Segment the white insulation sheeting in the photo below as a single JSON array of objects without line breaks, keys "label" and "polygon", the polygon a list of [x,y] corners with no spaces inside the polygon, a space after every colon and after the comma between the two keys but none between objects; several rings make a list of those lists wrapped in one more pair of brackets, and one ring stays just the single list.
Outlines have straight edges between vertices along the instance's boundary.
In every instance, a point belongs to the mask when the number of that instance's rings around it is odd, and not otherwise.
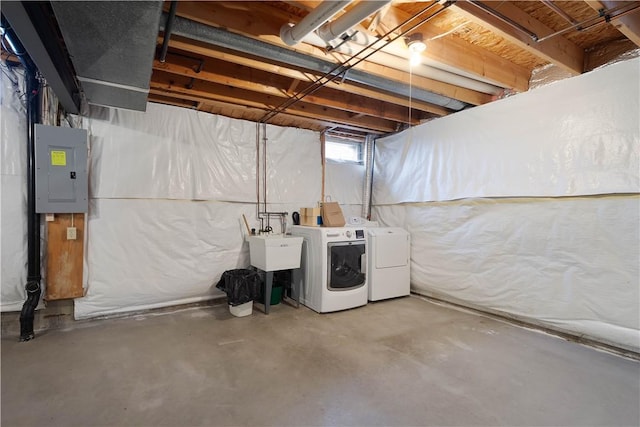
[{"label": "white insulation sheeting", "polygon": [[640,59],[634,59],[419,126],[404,133],[376,141],[373,218],[388,226],[403,226],[411,232],[412,248],[411,278],[413,291],[497,313],[502,313],[558,330],[588,337],[635,351],[640,351],[640,222],[639,173],[640,145],[639,104]]},{"label": "white insulation sheeting", "polygon": [[0,148],[1,152],[0,161],[0,260],[1,266],[0,285],[0,311],[20,311],[25,300],[25,291],[27,263],[27,223],[26,200],[26,166],[27,162],[26,111],[20,98],[24,91],[24,78],[20,70],[15,70],[15,74],[5,70],[1,73],[0,100]]},{"label": "white insulation sheeting", "polygon": [[[88,219],[88,239],[85,263],[86,296],[75,301],[75,318],[86,318],[200,301],[224,295],[214,287],[225,270],[249,267],[248,245],[244,241],[246,230],[241,214],[246,216],[250,226],[258,229],[260,224],[256,217],[256,127],[254,123],[168,106],[149,104],[146,113],[109,109],[94,109],[86,123],[90,132],[91,153],[91,201]],[[319,134],[308,130],[267,126],[267,190],[268,210],[293,212],[304,206],[315,206],[321,195],[321,159]],[[327,171],[328,180],[337,175],[362,191],[362,173],[338,166]],[[361,203],[349,186],[329,184],[333,199],[350,204]],[[280,232],[280,222],[275,218],[270,222],[275,232]]]},{"label": "white insulation sheeting", "polygon": [[411,280],[413,291],[516,316],[522,319],[636,350],[640,350],[639,277],[640,241],[638,230],[640,219],[640,196],[603,196],[582,198],[508,199],[482,199],[375,207],[374,216],[386,225],[402,226],[411,232],[412,246]]},{"label": "white insulation sheeting", "polygon": [[376,141],[373,203],[378,205],[408,202],[439,201],[478,197],[547,197],[638,192],[640,187],[640,95],[640,59],[633,59],[496,102],[454,114]]}]

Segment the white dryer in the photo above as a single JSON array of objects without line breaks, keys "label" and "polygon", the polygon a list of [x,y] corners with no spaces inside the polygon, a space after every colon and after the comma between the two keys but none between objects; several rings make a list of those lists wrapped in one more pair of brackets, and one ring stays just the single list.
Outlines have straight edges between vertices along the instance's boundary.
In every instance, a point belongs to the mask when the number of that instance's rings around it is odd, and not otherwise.
[{"label": "white dryer", "polygon": [[366,267],[366,237],[364,229],[340,227],[322,227],[292,226],[291,231],[292,235],[304,237],[303,241],[301,265],[301,288],[300,302],[315,311],[321,313],[343,310],[366,305],[368,293]]},{"label": "white dryer", "polygon": [[374,301],[409,295],[410,291],[410,235],[405,229],[394,227],[367,228],[368,253],[367,262],[368,286],[368,300]]}]

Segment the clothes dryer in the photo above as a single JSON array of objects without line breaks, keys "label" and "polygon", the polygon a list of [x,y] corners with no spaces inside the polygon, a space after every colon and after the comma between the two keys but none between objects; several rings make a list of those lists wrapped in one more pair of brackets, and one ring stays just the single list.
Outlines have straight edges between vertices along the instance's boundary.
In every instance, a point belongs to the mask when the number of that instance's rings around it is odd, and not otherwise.
[{"label": "clothes dryer", "polygon": [[368,256],[367,266],[368,278],[368,301],[374,301],[410,295],[410,235],[405,229],[394,227],[367,228]]},{"label": "clothes dryer", "polygon": [[366,305],[368,292],[367,283],[366,260],[366,234],[364,229],[341,227],[318,227],[294,226],[290,229],[292,235],[304,237],[303,241],[301,265],[301,288],[300,302],[311,309],[320,313],[330,312],[348,309]]}]

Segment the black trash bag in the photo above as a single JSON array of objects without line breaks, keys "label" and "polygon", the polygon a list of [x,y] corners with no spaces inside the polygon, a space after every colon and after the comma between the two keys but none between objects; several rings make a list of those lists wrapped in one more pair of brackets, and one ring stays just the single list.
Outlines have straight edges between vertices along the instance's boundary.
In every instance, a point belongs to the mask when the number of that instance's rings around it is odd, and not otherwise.
[{"label": "black trash bag", "polygon": [[220,280],[216,286],[220,290],[224,291],[227,295],[229,305],[234,306],[240,305],[254,300],[259,296],[261,284],[261,279],[259,274],[255,271],[244,269],[226,270],[222,275]]}]

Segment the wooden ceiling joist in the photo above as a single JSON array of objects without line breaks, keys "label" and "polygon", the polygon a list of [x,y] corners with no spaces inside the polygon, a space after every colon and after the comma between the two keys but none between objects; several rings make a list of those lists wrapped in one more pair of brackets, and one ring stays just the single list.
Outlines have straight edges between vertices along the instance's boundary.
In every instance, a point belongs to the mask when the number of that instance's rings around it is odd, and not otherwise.
[{"label": "wooden ceiling joist", "polygon": [[[152,102],[169,103],[161,101],[172,98],[192,100],[200,105],[199,109],[217,114],[224,113],[234,118],[257,121],[265,114],[265,109],[261,108],[241,105],[194,96],[177,93],[162,89],[156,89],[152,88],[149,93],[154,96],[161,97],[162,100],[157,100]],[[370,130],[359,126],[355,126],[347,124],[339,124],[332,122],[315,118],[309,118],[284,112],[279,114],[270,121],[271,124],[283,126],[301,127],[319,131],[329,128],[336,128],[345,129],[363,134],[372,133],[383,134],[387,132]]]},{"label": "wooden ceiling joist", "polygon": [[[209,82],[199,81],[191,82],[187,79],[174,79],[174,75],[163,76],[153,75],[150,88],[164,90],[168,92],[197,96],[205,100],[215,100],[238,104],[241,100],[242,104],[270,110],[282,104],[282,98]],[[377,130],[383,132],[392,132],[396,130],[396,126],[393,121],[367,116],[355,119],[353,113],[334,109],[324,106],[301,101],[286,110],[291,114],[299,115],[310,118],[329,120],[339,124],[348,124]]]},{"label": "wooden ceiling joist", "polygon": [[[574,75],[581,74],[584,68],[584,51],[575,44],[559,35],[542,42],[537,42],[530,36],[510,25],[471,2],[459,1],[452,6],[456,11],[466,16],[471,20],[486,28],[502,36],[519,47],[533,54],[559,66]],[[553,30],[509,2],[485,2],[478,3],[497,12],[503,16],[530,31],[539,38],[552,34]]]},{"label": "wooden ceiling joist", "polygon": [[[247,67],[278,74],[306,82],[312,81],[321,76],[304,70],[296,69],[279,64],[275,64],[226,51],[220,50],[200,42],[192,41],[179,37],[173,36],[168,45],[173,48],[214,59],[218,59]],[[363,96],[406,107],[409,107],[409,99],[403,96],[395,95],[354,83],[333,81],[326,86],[343,91],[344,92]],[[452,111],[437,105],[413,99],[411,103],[412,108],[441,116],[448,115]]]},{"label": "wooden ceiling joist", "polygon": [[[286,86],[289,79],[274,75],[270,78],[260,75],[260,71],[250,70],[244,67],[240,69],[232,65],[221,63],[214,64],[208,68],[217,71],[213,72],[204,70],[196,71],[190,66],[189,60],[178,58],[170,58],[172,62],[161,63],[158,59],[154,61],[153,69],[200,80],[239,88],[270,95],[281,98],[283,102],[291,96],[288,92],[290,85]],[[401,122],[409,122],[406,108],[386,104],[378,100],[365,98],[324,88],[315,93],[305,97],[305,101],[357,114],[361,114]],[[414,120],[412,124],[417,124],[418,120]]]}]

